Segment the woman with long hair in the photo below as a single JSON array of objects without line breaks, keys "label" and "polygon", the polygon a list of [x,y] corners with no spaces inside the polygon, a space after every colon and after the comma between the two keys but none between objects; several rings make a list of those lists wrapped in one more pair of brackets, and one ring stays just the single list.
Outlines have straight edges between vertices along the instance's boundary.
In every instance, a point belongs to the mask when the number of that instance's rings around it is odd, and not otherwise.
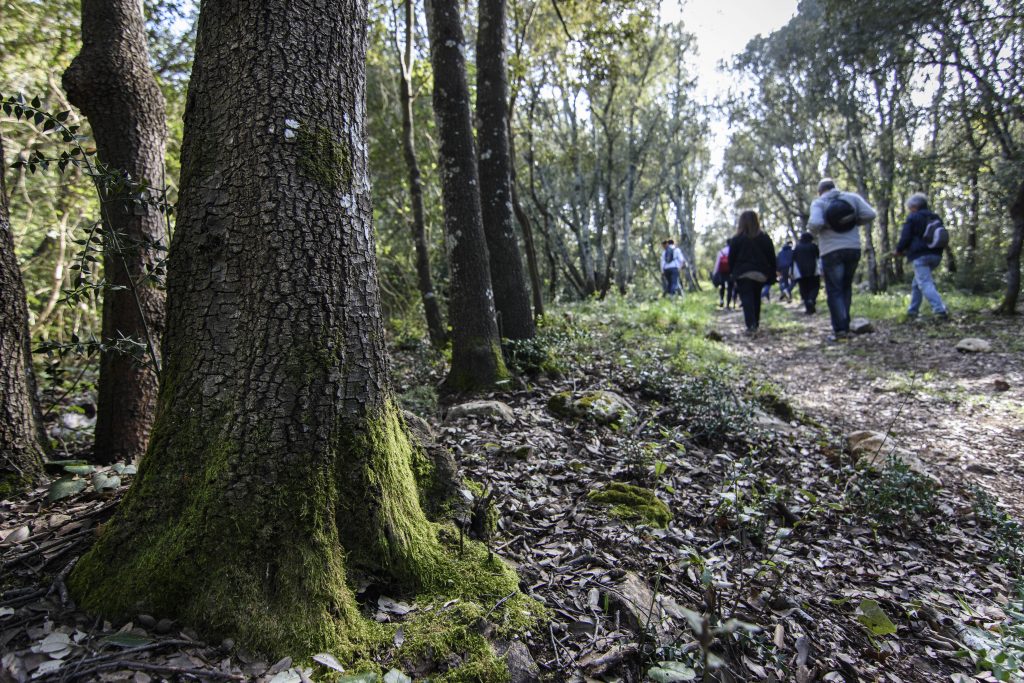
[{"label": "woman with long hair", "polygon": [[729,261],[730,271],[736,279],[736,285],[743,311],[748,334],[754,334],[759,328],[761,305],[761,289],[766,284],[773,284],[776,280],[776,255],[772,240],[761,228],[757,213],[752,210],[745,210],[739,215],[737,231],[730,244]]}]

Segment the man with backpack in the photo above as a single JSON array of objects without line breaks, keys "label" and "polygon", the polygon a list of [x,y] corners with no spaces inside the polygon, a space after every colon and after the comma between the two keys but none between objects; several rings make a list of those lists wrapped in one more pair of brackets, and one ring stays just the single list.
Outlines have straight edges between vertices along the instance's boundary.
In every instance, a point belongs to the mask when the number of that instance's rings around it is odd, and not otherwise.
[{"label": "man with backpack", "polygon": [[811,205],[808,226],[811,232],[818,234],[827,299],[833,332],[828,339],[833,342],[848,338],[851,318],[852,287],[861,252],[859,226],[870,223],[876,216],[875,210],[861,197],[854,193],[839,191],[831,178],[823,178],[818,185],[818,197]]},{"label": "man with backpack", "polygon": [[670,239],[665,243],[661,258],[661,266],[663,282],[663,296],[672,295],[682,295],[682,289],[680,279],[681,270],[685,264],[685,260],[680,249],[676,248],[674,240]]},{"label": "man with backpack", "polygon": [[904,255],[914,270],[910,304],[907,313],[908,320],[916,319],[923,299],[927,299],[937,320],[948,320],[948,311],[934,283],[932,272],[940,264],[943,251],[948,244],[949,235],[939,216],[929,210],[927,196],[922,193],[915,193],[910,196],[905,205],[908,215],[902,229],[900,238],[896,247],[896,256]]}]

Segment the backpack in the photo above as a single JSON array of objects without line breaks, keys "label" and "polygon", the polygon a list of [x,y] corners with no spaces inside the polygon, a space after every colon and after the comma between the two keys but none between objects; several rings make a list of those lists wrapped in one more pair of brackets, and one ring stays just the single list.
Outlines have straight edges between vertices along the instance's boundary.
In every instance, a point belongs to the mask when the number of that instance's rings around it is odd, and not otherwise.
[{"label": "backpack", "polygon": [[675,260],[675,247],[667,247],[664,251],[663,256],[663,260],[666,265],[672,264]]},{"label": "backpack", "polygon": [[730,273],[729,261],[728,254],[724,253],[720,255],[716,265],[716,269],[718,273],[724,276]]},{"label": "backpack", "polygon": [[856,227],[858,216],[857,210],[852,203],[844,199],[840,195],[829,200],[824,210],[824,218],[826,226],[838,233],[844,233],[849,231]]},{"label": "backpack", "polygon": [[935,216],[926,226],[923,232],[922,237],[926,247],[931,250],[939,249],[941,250],[947,248],[949,241],[949,234],[940,217]]}]

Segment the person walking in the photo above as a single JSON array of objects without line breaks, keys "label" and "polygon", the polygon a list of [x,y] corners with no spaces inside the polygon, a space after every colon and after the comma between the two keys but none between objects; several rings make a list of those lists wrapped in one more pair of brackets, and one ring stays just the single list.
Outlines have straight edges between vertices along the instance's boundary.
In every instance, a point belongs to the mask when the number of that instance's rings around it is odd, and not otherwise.
[{"label": "person walking", "polygon": [[664,244],[661,260],[661,266],[663,277],[663,296],[677,295],[682,296],[682,288],[680,280],[680,274],[685,263],[681,250],[676,247],[673,240],[669,239]]},{"label": "person walking", "polygon": [[780,299],[785,301],[792,302],[792,296],[793,282],[792,278],[793,272],[793,245],[792,240],[787,240],[782,248],[777,255],[777,262],[780,292]]},{"label": "person walking", "polygon": [[929,209],[927,196],[922,193],[914,193],[907,199],[905,206],[908,214],[902,228],[901,235],[896,247],[896,256],[904,255],[914,270],[910,303],[907,312],[908,319],[917,319],[923,298],[928,301],[936,318],[940,320],[949,320],[948,311],[935,285],[932,272],[940,263],[944,249],[948,240],[948,232],[944,239],[941,232],[946,232],[940,217]]},{"label": "person walking", "polygon": [[816,303],[821,284],[820,269],[820,255],[818,246],[814,242],[810,232],[803,232],[793,251],[793,278],[797,283],[801,299],[807,315],[813,315],[816,311]]},{"label": "person walking", "polygon": [[861,197],[855,193],[839,191],[831,178],[823,178],[818,185],[818,198],[811,203],[808,225],[811,232],[818,235],[828,307],[833,331],[828,340],[834,342],[848,338],[851,319],[852,287],[861,252],[860,227],[873,221],[877,215],[874,209]]},{"label": "person walking", "polygon": [[731,275],[728,259],[730,248],[728,239],[725,245],[717,254],[716,259],[715,266],[712,272],[712,281],[714,285],[718,290],[719,300],[718,307],[728,309],[735,304],[736,295],[735,292],[735,282]]},{"label": "person walking", "polygon": [[730,248],[729,259],[730,271],[736,276],[736,285],[743,311],[747,334],[755,334],[759,328],[761,305],[761,289],[766,284],[771,285],[775,280],[777,270],[774,244],[770,238],[761,228],[757,213],[752,210],[745,210],[739,216],[737,233],[732,239]]}]

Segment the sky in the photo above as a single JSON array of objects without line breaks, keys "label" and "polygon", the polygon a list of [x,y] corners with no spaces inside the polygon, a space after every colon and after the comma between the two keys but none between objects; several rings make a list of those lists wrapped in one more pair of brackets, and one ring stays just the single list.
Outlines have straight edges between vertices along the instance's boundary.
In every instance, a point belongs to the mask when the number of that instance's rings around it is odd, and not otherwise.
[{"label": "sky", "polygon": [[[798,0],[662,0],[662,20],[671,21],[682,19],[687,30],[696,36],[698,53],[690,60],[698,80],[697,98],[710,102],[718,96],[726,93],[735,77],[717,69],[721,61],[727,61],[735,54],[743,50],[749,40],[759,34],[767,35],[785,24],[796,12]],[[727,140],[727,129],[724,119],[715,119],[712,125],[712,178],[718,174]],[[696,222],[699,230],[713,219],[713,208],[705,202],[697,210]],[[725,197],[726,204],[732,203]]]}]

